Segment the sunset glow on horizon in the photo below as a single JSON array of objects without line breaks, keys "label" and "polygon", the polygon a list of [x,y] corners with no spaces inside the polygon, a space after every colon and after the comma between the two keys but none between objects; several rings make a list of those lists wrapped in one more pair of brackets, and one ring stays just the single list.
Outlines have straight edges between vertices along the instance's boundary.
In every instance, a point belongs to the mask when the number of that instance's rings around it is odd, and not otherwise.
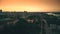
[{"label": "sunset glow on horizon", "polygon": [[0,0],[0,9],[2,9],[4,11],[60,11],[60,6],[59,8],[60,4],[59,0]]}]

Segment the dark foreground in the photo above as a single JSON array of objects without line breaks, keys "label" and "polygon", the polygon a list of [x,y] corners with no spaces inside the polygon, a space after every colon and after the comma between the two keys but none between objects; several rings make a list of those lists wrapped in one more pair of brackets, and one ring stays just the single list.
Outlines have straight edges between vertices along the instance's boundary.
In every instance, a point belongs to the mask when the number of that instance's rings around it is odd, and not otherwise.
[{"label": "dark foreground", "polygon": [[[55,12],[53,15],[50,15],[46,13],[28,13],[24,12],[26,13],[9,13],[11,14],[7,13],[3,13],[3,15],[1,12],[0,17],[0,34],[60,34],[60,16],[55,16],[54,14],[56,14]],[[58,14],[60,15],[60,13]]]}]

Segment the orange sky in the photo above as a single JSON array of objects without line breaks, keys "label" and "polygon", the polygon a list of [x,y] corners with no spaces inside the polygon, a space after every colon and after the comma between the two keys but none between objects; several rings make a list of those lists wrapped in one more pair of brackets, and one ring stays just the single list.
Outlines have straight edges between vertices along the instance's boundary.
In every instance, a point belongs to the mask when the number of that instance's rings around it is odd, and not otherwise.
[{"label": "orange sky", "polygon": [[0,9],[2,9],[4,11],[60,11],[60,0],[0,0]]}]

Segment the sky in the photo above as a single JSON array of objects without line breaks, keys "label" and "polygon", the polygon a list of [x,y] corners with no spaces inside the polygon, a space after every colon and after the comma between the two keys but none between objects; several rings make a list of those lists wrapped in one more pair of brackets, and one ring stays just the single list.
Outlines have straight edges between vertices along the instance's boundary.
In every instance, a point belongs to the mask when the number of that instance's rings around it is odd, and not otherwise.
[{"label": "sky", "polygon": [[2,9],[4,11],[27,11],[34,12],[32,11],[36,12],[35,11],[41,12],[41,11],[45,12],[52,11],[60,11],[60,0],[0,0],[0,9]]}]

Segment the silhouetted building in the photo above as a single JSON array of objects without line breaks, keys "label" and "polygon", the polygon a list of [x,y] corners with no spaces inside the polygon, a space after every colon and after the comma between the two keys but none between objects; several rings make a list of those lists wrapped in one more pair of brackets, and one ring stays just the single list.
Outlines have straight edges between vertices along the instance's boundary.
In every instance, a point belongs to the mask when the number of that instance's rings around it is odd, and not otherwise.
[{"label": "silhouetted building", "polygon": [[2,13],[2,10],[0,10],[0,13]]}]

